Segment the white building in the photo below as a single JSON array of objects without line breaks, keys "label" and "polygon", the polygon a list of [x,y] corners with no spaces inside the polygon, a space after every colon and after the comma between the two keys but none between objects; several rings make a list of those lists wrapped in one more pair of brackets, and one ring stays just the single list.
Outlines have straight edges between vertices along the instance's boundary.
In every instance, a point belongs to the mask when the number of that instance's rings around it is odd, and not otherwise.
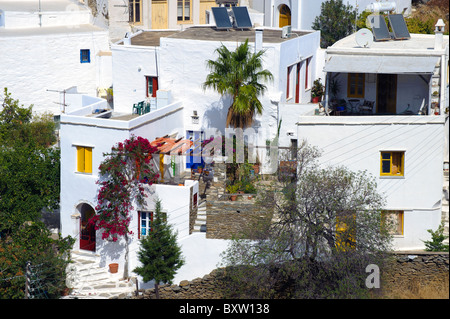
[{"label": "white building", "polygon": [[[448,161],[448,84],[449,39],[437,31],[435,35],[412,35],[410,40],[374,42],[370,47],[360,47],[356,43],[354,34],[339,41],[327,49],[325,69],[327,73],[327,104],[332,111],[331,116],[301,116],[298,120],[298,135],[323,150],[323,155],[320,160],[323,165],[343,165],[354,171],[365,170],[376,179],[379,190],[387,199],[385,210],[394,214],[399,225],[394,237],[394,245],[397,250],[424,249],[423,240],[431,239],[427,229],[436,230],[441,221],[443,174],[443,163]],[[337,92],[331,92],[336,83],[341,90]]]},{"label": "white building", "polygon": [[17,1],[7,0],[0,0],[0,58],[3,67],[0,76],[0,89],[7,87],[12,96],[27,106],[33,104],[36,112],[50,112],[56,115],[64,110],[64,94],[57,93],[76,87],[78,91],[96,97],[98,89],[111,87],[111,56],[107,31],[91,24],[92,17],[90,10],[76,1],[64,0]]},{"label": "white building", "polygon": [[[310,30],[315,18],[321,14],[321,5],[325,0],[318,1],[302,0],[263,0],[261,1],[250,1],[252,8],[260,12],[264,13],[264,26],[275,27],[281,27],[287,25],[291,25],[293,29]],[[386,3],[386,1],[366,0],[343,0],[343,3],[357,9],[358,13],[360,13],[367,9],[370,4]],[[411,10],[411,0],[393,0],[388,3],[394,3],[392,11],[396,13],[402,13],[406,15],[410,14]]]},{"label": "white building", "polygon": [[[61,203],[60,207],[62,236],[71,236],[76,240],[73,249],[96,256],[98,265],[107,269],[108,264],[112,262],[119,263],[122,272],[124,264],[124,239],[114,243],[101,239],[101,231],[96,231],[86,223],[96,212],[99,172],[98,167],[104,159],[104,153],[111,151],[111,147],[133,135],[146,138],[150,141],[165,135],[177,136],[177,130],[182,122],[183,110],[182,103],[176,102],[144,115],[122,114],[109,110],[105,100],[98,98],[82,99],[76,94],[67,94],[68,101],[81,100],[87,103],[80,108],[61,115],[60,128],[61,146]],[[192,227],[190,217],[200,201],[198,183],[194,180],[187,180],[180,186],[177,181],[168,184],[173,176],[171,166],[171,156],[165,155],[165,183],[154,184],[148,190],[145,208],[134,204],[135,208],[131,214],[130,230],[134,233],[129,236],[129,270],[132,271],[138,265],[137,252],[139,248],[139,241],[148,224],[144,224],[154,210],[155,199],[161,199],[163,212],[167,214],[167,220],[178,234],[178,239],[188,263],[180,271],[177,280],[202,276],[212,270],[216,265],[220,248],[224,248],[224,241],[216,240],[205,241],[205,234],[192,234]],[[155,167],[160,167],[159,156]],[[206,249],[210,246],[216,250]]]},{"label": "white building", "polygon": [[[274,76],[274,81],[266,84],[268,89],[260,99],[264,108],[263,114],[255,116],[253,127],[258,139],[255,143],[260,146],[265,146],[267,140],[273,140],[277,133],[278,124],[282,121],[281,130],[283,138],[279,140],[283,146],[290,146],[291,139],[296,139],[294,115],[306,109],[310,110],[318,106],[310,103],[312,82],[323,74],[315,71],[322,68],[322,56],[319,48],[320,32],[315,31],[309,32],[295,31],[295,36],[283,38],[281,29],[242,30],[218,31],[213,27],[191,27],[183,31],[156,31],[140,32],[125,40],[112,45],[113,61],[114,107],[116,111],[130,112],[134,104],[156,96],[156,92],[150,91],[157,87],[159,95],[166,94],[168,101],[183,101],[184,115],[183,122],[186,137],[191,132],[205,132],[216,129],[224,134],[227,111],[231,102],[228,97],[223,97],[211,90],[203,90],[202,85],[209,71],[206,66],[206,61],[217,56],[215,50],[223,44],[232,50],[249,38],[250,49],[255,51],[255,35],[263,40],[257,50],[266,50],[263,59],[263,67],[269,70]],[[290,126],[293,135],[290,139],[286,133]]]},{"label": "white building", "polygon": [[[188,138],[204,132],[204,139],[208,130],[224,132],[226,115],[230,102],[228,97],[222,97],[211,90],[203,91],[202,85],[209,71],[206,67],[206,60],[214,58],[216,50],[222,43],[232,49],[249,38],[251,49],[266,50],[263,66],[273,73],[274,81],[268,84],[268,91],[261,99],[264,106],[264,114],[255,119],[254,131],[261,134],[263,143],[277,134],[277,124],[282,116],[286,116],[286,122],[291,122],[301,110],[310,110],[318,106],[310,103],[312,82],[316,77],[317,52],[319,47],[320,33],[295,31],[296,36],[284,39],[280,29],[218,31],[208,26],[182,30],[140,32],[112,46],[114,95],[114,109],[110,109],[104,100],[70,92],[66,96],[67,104],[80,106],[61,115],[60,126],[61,156],[61,232],[63,236],[69,235],[77,239],[73,250],[90,251],[100,257],[100,265],[106,266],[109,262],[118,262],[123,266],[123,242],[113,243],[102,240],[100,232],[88,234],[83,229],[86,221],[95,211],[98,186],[95,182],[99,177],[97,168],[104,158],[103,153],[110,151],[112,146],[134,135],[141,136],[150,140],[166,135],[178,138]],[[187,179],[183,187],[177,185],[169,168],[171,161],[170,155],[164,158],[166,182],[173,181],[171,185],[161,183],[153,185],[146,211],[152,211],[154,198],[159,197],[169,222],[178,232],[178,239],[187,263],[178,271],[175,281],[200,277],[214,269],[220,261],[219,254],[226,248],[227,240],[206,239],[204,233],[191,233],[189,226],[190,212],[198,201],[198,182]],[[140,207],[133,214],[130,227],[134,234],[130,238],[130,270],[137,266],[136,254],[139,247]],[[149,111],[142,115],[135,114],[137,102],[149,102]],[[176,173],[188,172],[184,157],[176,158]],[[82,150],[89,169],[81,172],[77,163]],[[255,48],[255,33],[260,41]],[[290,128],[294,132],[294,122]]]}]

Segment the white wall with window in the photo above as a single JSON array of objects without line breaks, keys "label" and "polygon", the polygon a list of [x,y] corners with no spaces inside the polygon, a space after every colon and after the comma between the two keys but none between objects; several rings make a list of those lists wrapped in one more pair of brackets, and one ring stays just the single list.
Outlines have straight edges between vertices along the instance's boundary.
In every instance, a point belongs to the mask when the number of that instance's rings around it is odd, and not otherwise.
[{"label": "white wall with window", "polygon": [[79,91],[96,97],[98,86],[109,87],[111,83],[111,78],[107,79],[111,65],[102,62],[104,57],[100,56],[100,52],[109,51],[108,31],[90,24],[90,11],[67,0],[56,0],[51,2],[47,1],[42,1],[42,19],[39,23],[39,15],[37,11],[37,2],[33,5],[29,2],[24,3],[0,1],[0,5],[5,15],[4,19],[6,26],[0,28],[0,46],[2,54],[2,65],[9,65],[0,72],[0,87],[7,87],[12,96],[26,106],[34,104],[33,110],[40,113],[47,111],[56,115],[61,113],[63,108],[59,103],[59,93],[54,91],[62,91],[76,86]]},{"label": "white wall with window", "polygon": [[430,240],[428,229],[436,229],[441,220],[441,203],[443,179],[443,160],[444,126],[445,120],[443,116],[421,116],[336,117],[308,116],[301,116],[298,120],[298,136],[305,139],[312,145],[319,147],[323,152],[320,162],[322,166],[333,165],[342,165],[354,171],[361,171],[366,170],[377,182],[378,191],[386,197],[386,211],[403,211],[403,235],[395,235],[394,242],[396,249],[420,249],[424,248],[422,240]]}]

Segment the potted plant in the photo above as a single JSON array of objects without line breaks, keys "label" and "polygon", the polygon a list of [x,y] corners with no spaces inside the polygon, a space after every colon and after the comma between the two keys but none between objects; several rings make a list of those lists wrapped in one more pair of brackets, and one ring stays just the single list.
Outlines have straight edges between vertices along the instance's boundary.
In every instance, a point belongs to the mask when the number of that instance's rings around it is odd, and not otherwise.
[{"label": "potted plant", "polygon": [[238,184],[231,184],[226,187],[226,191],[230,194],[234,194],[230,196],[230,200],[233,201],[235,201],[237,199],[237,195],[236,194],[239,189],[240,185]]},{"label": "potted plant", "polygon": [[118,267],[119,267],[118,263],[112,263],[108,265],[110,266],[109,267],[110,273],[117,273],[118,271]]},{"label": "potted plant", "polygon": [[313,103],[317,103],[321,101],[321,98],[324,92],[324,88],[322,82],[321,84],[320,78],[313,82],[313,86],[311,91],[312,97],[312,101]]},{"label": "potted plant", "polygon": [[329,84],[329,90],[331,94],[330,103],[332,106],[336,106],[337,104],[337,96],[340,90],[340,84],[336,79],[332,79]]}]

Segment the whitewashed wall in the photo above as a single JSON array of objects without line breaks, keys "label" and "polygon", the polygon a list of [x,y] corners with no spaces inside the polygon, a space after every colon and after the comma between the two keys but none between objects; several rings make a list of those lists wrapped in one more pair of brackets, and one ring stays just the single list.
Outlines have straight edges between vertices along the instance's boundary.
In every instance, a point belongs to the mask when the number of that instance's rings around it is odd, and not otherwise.
[{"label": "whitewashed wall", "polygon": [[[300,139],[305,139],[312,145],[318,146],[323,152],[320,162],[324,165],[343,165],[354,171],[364,170],[376,178],[379,192],[387,197],[386,210],[404,210],[404,236],[395,238],[396,249],[419,249],[424,247],[422,240],[430,239],[426,229],[436,229],[440,222],[441,216],[441,203],[443,176],[442,172],[443,162],[444,118],[433,116],[398,116],[344,117],[299,117],[298,135]],[[380,153],[384,150],[405,151],[404,178],[380,177]]]},{"label": "whitewashed wall", "polygon": [[113,78],[114,104],[114,108],[116,112],[127,113],[131,113],[133,104],[146,99],[146,83],[145,76],[158,76],[156,59],[157,49],[153,47],[146,47],[119,45],[113,45],[111,49],[113,51],[112,66],[113,70],[112,74]]},{"label": "whitewashed wall", "polygon": [[[100,57],[95,56],[100,50],[109,51],[108,36],[106,32],[93,27],[85,28],[55,27],[43,31],[39,29],[35,32],[18,33],[14,31],[0,30],[0,59],[3,65],[8,65],[0,73],[0,89],[7,87],[12,96],[26,106],[34,104],[34,111],[39,112],[48,111],[55,114],[60,114],[60,105],[54,102],[59,102],[59,93],[46,90],[64,90],[76,85],[79,92],[95,96],[99,83],[103,86],[107,84],[108,80],[98,74],[98,62]],[[80,49],[90,49],[91,63],[80,63]]]}]

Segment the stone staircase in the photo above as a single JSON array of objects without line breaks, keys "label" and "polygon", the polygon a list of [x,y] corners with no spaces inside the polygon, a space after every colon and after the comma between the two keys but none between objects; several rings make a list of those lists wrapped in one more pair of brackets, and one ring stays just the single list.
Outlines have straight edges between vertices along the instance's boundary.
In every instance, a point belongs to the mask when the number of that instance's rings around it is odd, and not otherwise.
[{"label": "stone staircase", "polygon": [[195,222],[193,232],[206,232],[206,200],[201,200],[198,205],[197,217]]},{"label": "stone staircase", "polygon": [[108,266],[102,267],[99,266],[100,256],[88,252],[72,251],[72,261],[67,268],[67,277],[66,281],[67,287],[71,289],[70,295],[62,297],[64,299],[113,299],[117,298],[121,299],[129,297],[135,292],[135,279],[127,280],[122,279],[123,274],[119,268],[118,273],[110,273]]}]

